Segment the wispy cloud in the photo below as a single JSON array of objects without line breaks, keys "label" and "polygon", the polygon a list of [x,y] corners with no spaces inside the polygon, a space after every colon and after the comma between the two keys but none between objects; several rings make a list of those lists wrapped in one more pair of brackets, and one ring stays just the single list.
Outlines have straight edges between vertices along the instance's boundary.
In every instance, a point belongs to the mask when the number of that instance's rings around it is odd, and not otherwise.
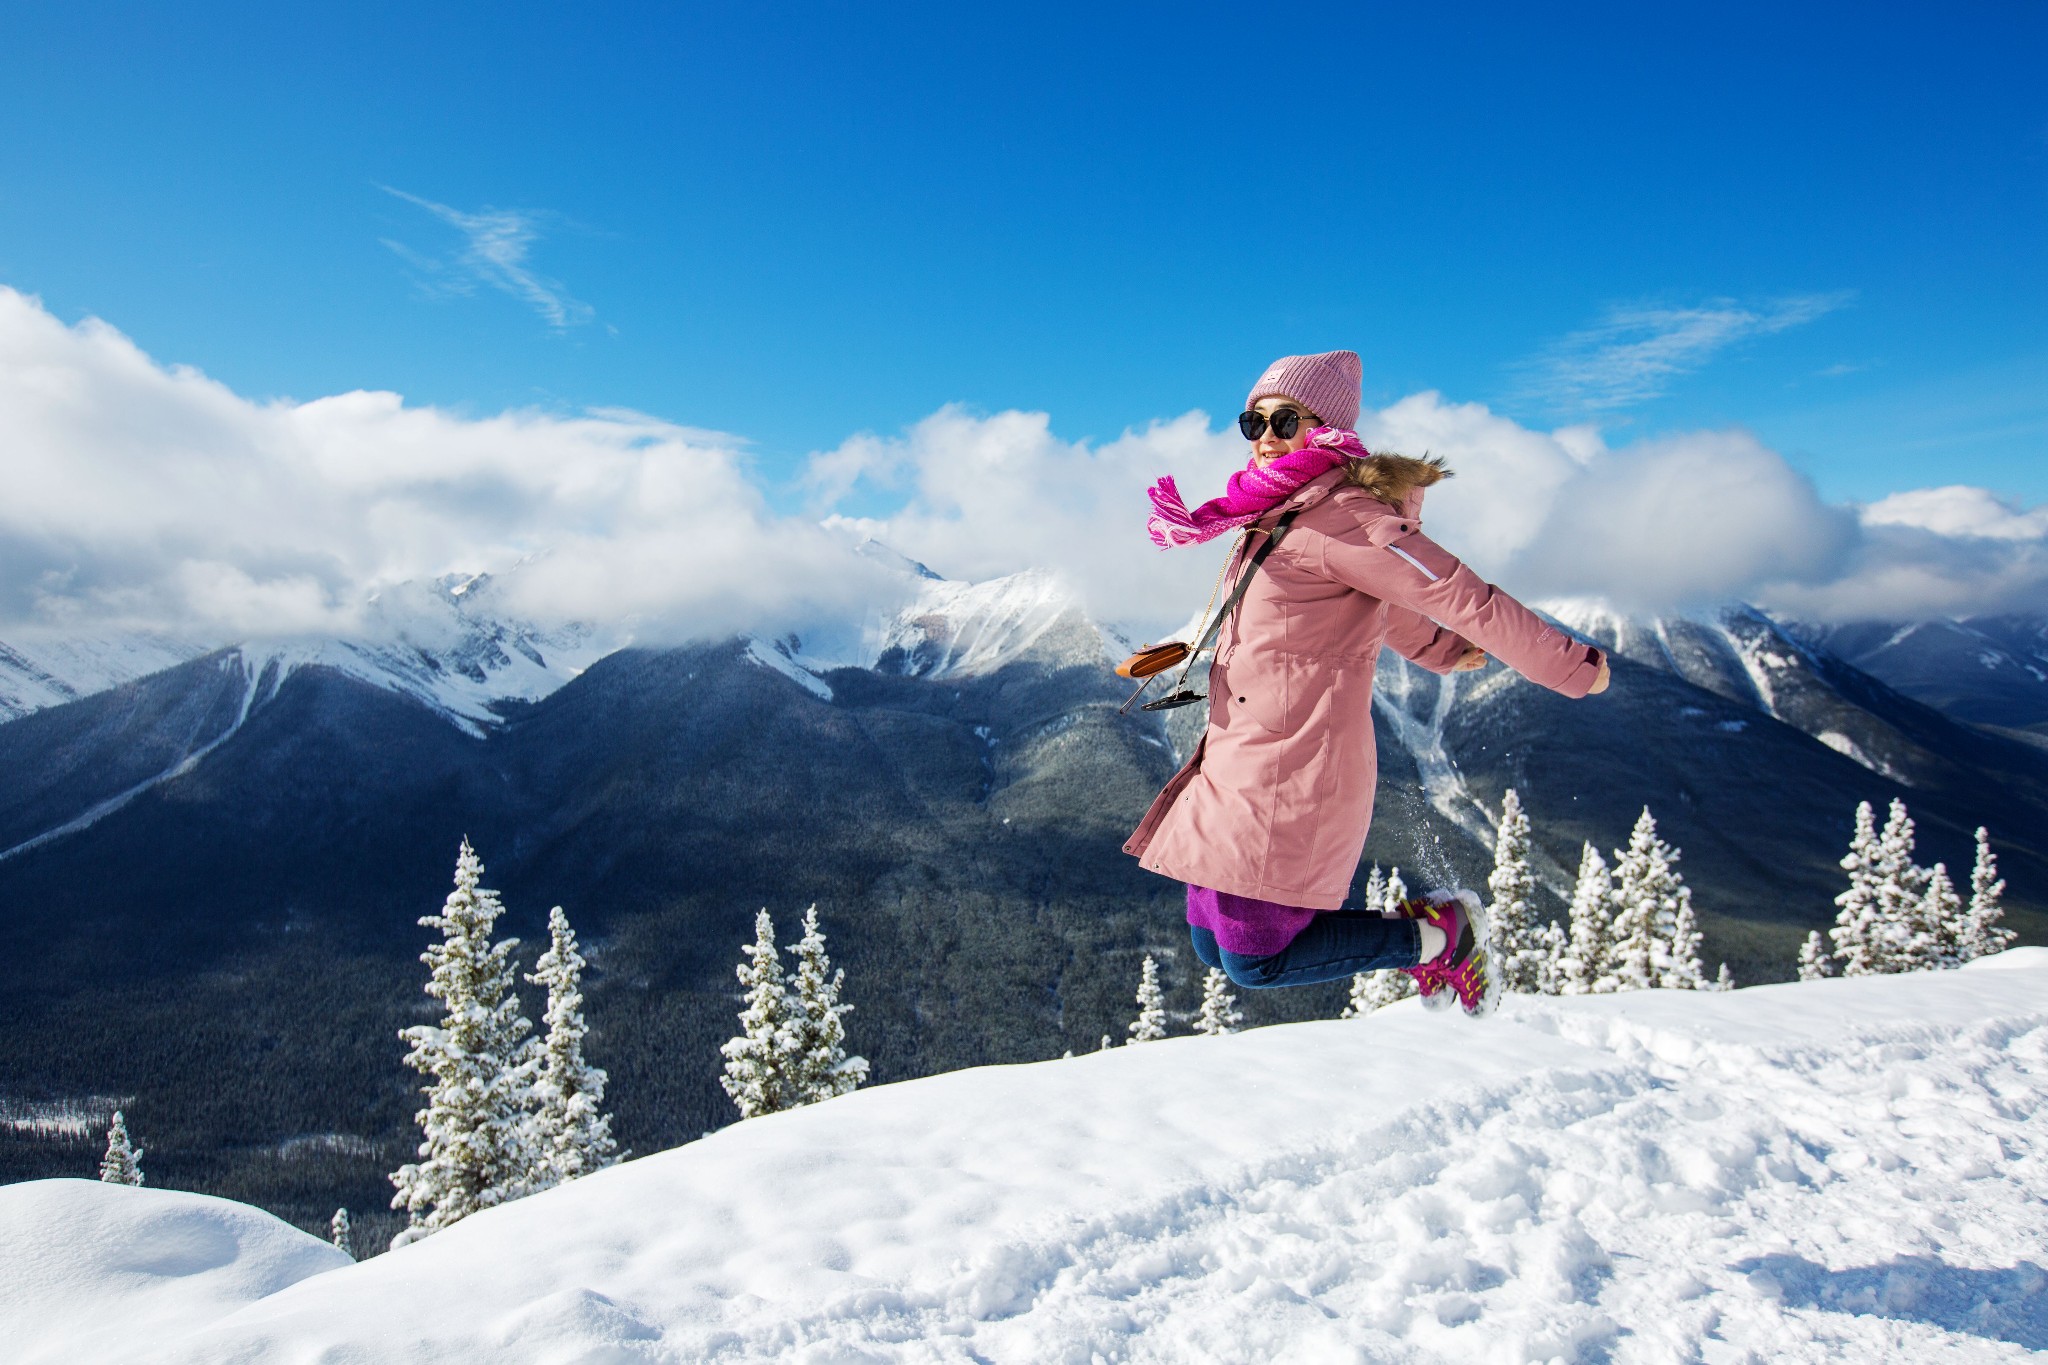
[{"label": "wispy cloud", "polygon": [[1691,307],[1636,305],[1613,308],[1597,325],[1569,335],[1522,368],[1531,394],[1561,407],[1597,411],[1620,409],[1661,396],[1675,379],[1702,368],[1718,354],[1747,339],[1781,332],[1814,320],[1847,304],[1854,295],[1846,291],[1794,296],[1753,305],[1722,299]]},{"label": "wispy cloud", "polygon": [[433,289],[470,294],[479,283],[512,295],[534,309],[551,327],[560,330],[592,320],[593,309],[569,295],[561,283],[536,273],[529,264],[529,250],[540,237],[542,215],[527,211],[486,208],[472,214],[384,185],[385,192],[423,209],[462,234],[464,243],[452,262],[442,262],[391,239],[382,239],[385,245],[422,275]]}]

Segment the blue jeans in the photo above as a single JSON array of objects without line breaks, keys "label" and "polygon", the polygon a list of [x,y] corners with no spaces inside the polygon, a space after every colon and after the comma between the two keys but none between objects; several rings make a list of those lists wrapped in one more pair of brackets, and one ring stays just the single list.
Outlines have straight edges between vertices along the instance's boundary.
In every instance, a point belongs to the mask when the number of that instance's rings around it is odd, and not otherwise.
[{"label": "blue jeans", "polygon": [[1419,920],[1385,917],[1373,911],[1344,910],[1320,913],[1283,949],[1271,955],[1246,957],[1222,949],[1210,930],[1190,925],[1194,951],[1205,966],[1221,969],[1232,982],[1244,988],[1259,989],[1313,984],[1348,978],[1361,972],[1417,966],[1421,947]]}]

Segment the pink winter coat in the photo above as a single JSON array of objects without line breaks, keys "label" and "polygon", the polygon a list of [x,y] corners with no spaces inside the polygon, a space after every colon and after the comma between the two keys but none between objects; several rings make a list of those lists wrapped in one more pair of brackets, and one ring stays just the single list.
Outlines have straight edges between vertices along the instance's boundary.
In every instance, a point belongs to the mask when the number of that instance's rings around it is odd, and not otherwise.
[{"label": "pink winter coat", "polygon": [[1307,909],[1337,909],[1347,897],[1371,821],[1377,770],[1371,703],[1376,660],[1383,643],[1432,672],[1449,673],[1471,641],[1533,681],[1572,698],[1583,697],[1597,677],[1600,653],[1556,630],[1420,533],[1421,490],[1442,474],[1424,461],[1382,454],[1368,462],[1373,491],[1351,484],[1340,467],[1305,485],[1258,525],[1264,529],[1290,507],[1304,509],[1255,575],[1239,607],[1222,629],[1210,677],[1208,727],[1191,758],[1162,791],[1124,847],[1147,869],[1196,886]]}]

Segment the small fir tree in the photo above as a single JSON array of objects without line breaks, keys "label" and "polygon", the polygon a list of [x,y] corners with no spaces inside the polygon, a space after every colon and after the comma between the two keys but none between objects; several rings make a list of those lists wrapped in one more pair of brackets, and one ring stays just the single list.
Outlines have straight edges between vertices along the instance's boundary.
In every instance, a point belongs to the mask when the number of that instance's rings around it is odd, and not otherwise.
[{"label": "small fir tree", "polygon": [[1540,994],[1557,995],[1566,993],[1570,979],[1571,957],[1570,941],[1564,925],[1553,919],[1542,923],[1536,937],[1535,949],[1536,957],[1535,989]]},{"label": "small fir tree", "polygon": [[351,1224],[348,1210],[343,1207],[337,1209],[330,1220],[330,1240],[333,1245],[354,1260],[357,1256],[353,1241]]},{"label": "small fir tree", "polygon": [[815,903],[805,912],[804,934],[792,952],[796,960],[789,979],[791,1050],[790,1080],[799,1105],[848,1094],[866,1080],[870,1066],[865,1058],[845,1054],[843,1017],[855,1007],[839,1002],[845,972],[832,970]]},{"label": "small fir tree", "polygon": [[1829,935],[1841,975],[1850,976],[1873,974],[1886,970],[1886,938],[1878,885],[1878,836],[1870,802],[1861,802],[1856,811],[1849,850],[1839,862],[1849,878],[1849,886],[1834,898],[1839,911]]},{"label": "small fir tree", "polygon": [[1950,969],[1961,965],[1962,938],[1966,930],[1966,912],[1943,863],[1937,862],[1929,871],[1925,890],[1908,917],[1905,942],[1910,953],[1903,970]]},{"label": "small fir tree", "polygon": [[1798,962],[1798,977],[1803,981],[1829,978],[1836,974],[1834,957],[1825,945],[1820,931],[1816,930],[1809,933],[1800,950]]},{"label": "small fir tree", "polygon": [[1371,868],[1364,896],[1364,906],[1371,911],[1380,912],[1385,902],[1385,877],[1379,864],[1375,862]]},{"label": "small fir tree", "polygon": [[1360,973],[1353,976],[1346,1006],[1338,1017],[1347,1019],[1361,1017],[1417,993],[1414,981],[1405,971],[1385,970]]},{"label": "small fir tree", "polygon": [[1879,835],[1875,871],[1881,939],[1880,970],[1892,973],[1936,966],[1941,958],[1937,930],[1920,914],[1932,876],[1931,870],[1921,868],[1914,862],[1915,828],[1904,801],[1894,798],[1889,807],[1887,822]]},{"label": "small fir tree", "polygon": [[1960,938],[1958,957],[1965,962],[2004,950],[2017,936],[2003,925],[2002,895],[2005,888],[2004,880],[1998,878],[1996,862],[1989,845],[1987,830],[1980,826],[1975,832],[1976,848],[1971,880],[1971,896]]},{"label": "small fir tree", "polygon": [[[1705,977],[1698,951],[1702,939],[1691,904],[1690,891],[1674,869],[1670,875],[1677,891],[1672,899],[1667,929],[1665,965],[1659,983],[1662,988],[1702,990],[1716,988]],[[1674,848],[1670,856],[1675,863],[1680,855]],[[1724,961],[1718,979],[1727,975]]]},{"label": "small fir tree", "polygon": [[1615,905],[1613,963],[1618,989],[1698,988],[1706,984],[1697,957],[1698,935],[1691,910],[1689,890],[1674,868],[1680,854],[1657,835],[1654,818],[1646,805],[1635,824],[1627,850],[1617,851],[1613,897]]},{"label": "small fir tree", "polygon": [[1582,858],[1569,911],[1570,934],[1569,955],[1563,967],[1564,994],[1610,993],[1619,987],[1613,968],[1614,923],[1614,890],[1611,872],[1597,848],[1589,841],[1583,845]]},{"label": "small fir tree", "polygon": [[481,887],[484,865],[465,837],[459,851],[454,887],[440,912],[418,922],[443,934],[420,958],[431,969],[425,992],[443,1002],[442,1023],[401,1029],[400,1038],[412,1045],[404,1063],[430,1080],[416,1121],[425,1133],[417,1161],[392,1172],[393,1208],[406,1210],[410,1221],[397,1246],[444,1228],[471,1214],[528,1193],[537,1164],[530,1142],[531,1087],[537,1060],[528,1034],[532,1025],[520,1012],[511,955],[519,940],[490,941],[503,907],[495,891]]},{"label": "small fir tree", "polygon": [[1141,979],[1136,995],[1139,1013],[1128,1027],[1130,1044],[1166,1038],[1166,1014],[1155,961],[1149,954],[1142,960]]},{"label": "small fir tree", "polygon": [[1617,991],[1648,989],[1657,984],[1660,968],[1660,947],[1657,929],[1658,902],[1653,887],[1655,876],[1654,823],[1645,807],[1632,832],[1628,848],[1615,852],[1611,962]]},{"label": "small fir tree", "polygon": [[1397,915],[1401,913],[1400,907],[1408,899],[1408,888],[1403,880],[1398,866],[1394,866],[1390,871],[1383,887],[1381,899],[1376,907],[1384,915]]},{"label": "small fir tree", "polygon": [[1715,982],[1703,988],[1719,992],[1731,991],[1737,987],[1727,963],[1723,961],[1719,966]]},{"label": "small fir tree", "polygon": [[792,1108],[800,1103],[789,1068],[794,1045],[794,1021],[777,950],[772,919],[765,907],[757,914],[755,943],[741,947],[746,961],[737,968],[738,979],[745,988],[745,1005],[738,1015],[742,1031],[720,1048],[725,1060],[721,1083],[744,1120]]},{"label": "small fir tree", "polygon": [[578,951],[577,939],[561,905],[550,909],[550,945],[526,980],[547,990],[546,1028],[532,1090],[533,1118],[532,1145],[536,1167],[532,1182],[537,1189],[572,1180],[615,1162],[616,1147],[602,1105],[608,1078],[605,1071],[586,1062],[583,1046],[588,1029],[582,1014],[581,977],[586,961]]},{"label": "small fir tree", "polygon": [[1221,969],[1211,968],[1206,973],[1200,1013],[1195,1026],[1198,1033],[1210,1036],[1223,1036],[1236,1032],[1243,1022],[1243,1014],[1237,1009],[1235,996],[1229,990],[1229,979]]},{"label": "small fir tree", "polygon": [[99,1167],[99,1179],[103,1182],[139,1187],[145,1183],[140,1163],[145,1150],[132,1144],[123,1112],[118,1110],[113,1114],[107,1137],[107,1145]]},{"label": "small fir tree", "polygon": [[1535,879],[1529,863],[1530,826],[1514,787],[1505,790],[1495,841],[1494,868],[1487,881],[1491,903],[1491,924],[1504,991],[1527,994],[1542,992],[1546,973],[1546,941],[1534,905]]}]

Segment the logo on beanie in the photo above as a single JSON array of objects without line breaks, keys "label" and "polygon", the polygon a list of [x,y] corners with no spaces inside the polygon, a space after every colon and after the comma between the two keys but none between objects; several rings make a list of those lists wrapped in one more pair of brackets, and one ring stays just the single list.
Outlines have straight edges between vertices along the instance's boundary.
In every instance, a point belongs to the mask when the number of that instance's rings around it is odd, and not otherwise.
[{"label": "logo on beanie", "polygon": [[1281,368],[1275,368],[1262,377],[1259,383],[1261,386],[1277,382],[1282,372]]}]

